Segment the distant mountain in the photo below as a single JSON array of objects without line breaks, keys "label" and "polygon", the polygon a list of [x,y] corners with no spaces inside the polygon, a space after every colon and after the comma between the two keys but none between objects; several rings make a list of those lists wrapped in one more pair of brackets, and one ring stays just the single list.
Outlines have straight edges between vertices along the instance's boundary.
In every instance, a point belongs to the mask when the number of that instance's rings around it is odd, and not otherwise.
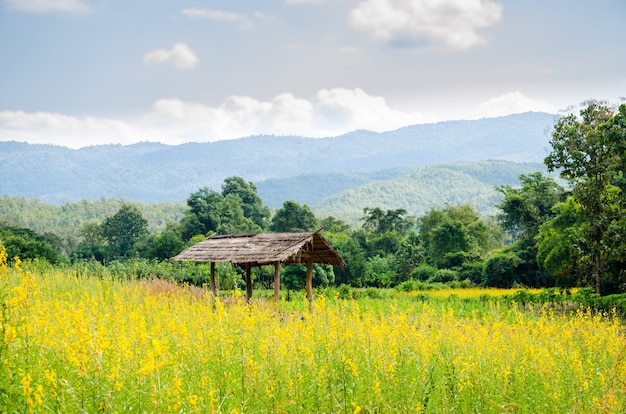
[{"label": "distant mountain", "polygon": [[413,126],[382,133],[357,131],[337,137],[317,139],[288,136],[260,136],[210,143],[191,143],[174,146],[152,143],[141,143],[127,146],[111,145],[88,147],[76,150],[52,145],[35,145],[13,142],[0,142],[0,194],[33,198],[50,203],[112,197],[147,202],[184,201],[191,193],[204,186],[219,190],[224,178],[236,175],[257,183],[261,195],[272,199],[267,205],[280,205],[283,200],[292,199],[313,204],[336,193],[377,180],[393,178],[421,166],[462,161],[503,160],[522,162],[541,162],[548,151],[548,131],[554,123],[554,115],[542,113],[526,113],[512,116],[471,121],[455,121]]},{"label": "distant mountain", "polygon": [[449,164],[441,164],[422,167],[410,173],[386,180],[375,181],[337,193],[311,206],[319,217],[335,216],[353,223],[362,218],[364,207],[378,207],[384,210],[403,208],[410,214],[419,217],[432,208],[440,208],[446,204],[454,204],[469,203],[483,214],[494,214],[497,210],[495,206],[501,201],[502,195],[495,188],[504,185],[519,185],[519,175],[535,172],[546,172],[545,166],[540,163],[516,163],[508,161],[484,161]]}]

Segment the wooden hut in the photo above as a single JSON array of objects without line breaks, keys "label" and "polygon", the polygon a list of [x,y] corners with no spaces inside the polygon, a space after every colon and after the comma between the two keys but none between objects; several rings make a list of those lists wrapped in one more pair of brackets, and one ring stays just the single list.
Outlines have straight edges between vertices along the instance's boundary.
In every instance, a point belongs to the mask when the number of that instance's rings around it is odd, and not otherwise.
[{"label": "wooden hut", "polygon": [[298,232],[294,233],[268,233],[237,235],[214,235],[190,247],[171,259],[177,261],[211,262],[210,287],[212,291],[216,295],[215,268],[215,262],[229,262],[244,269],[246,273],[246,302],[252,297],[252,284],[250,272],[252,267],[260,267],[266,265],[274,265],[274,300],[278,302],[280,289],[280,264],[304,264],[308,266],[306,278],[306,290],[307,298],[312,302],[312,263],[321,263],[336,266],[345,266],[344,260],[318,232]]}]

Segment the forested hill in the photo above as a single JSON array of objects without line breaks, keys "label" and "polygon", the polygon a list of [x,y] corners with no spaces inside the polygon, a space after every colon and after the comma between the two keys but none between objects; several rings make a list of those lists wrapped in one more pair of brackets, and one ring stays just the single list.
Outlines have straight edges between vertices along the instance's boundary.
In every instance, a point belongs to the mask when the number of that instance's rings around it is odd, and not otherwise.
[{"label": "forested hill", "polygon": [[152,143],[141,143],[127,146],[117,145],[95,146],[76,150],[50,145],[35,145],[13,142],[0,142],[0,194],[38,199],[48,203],[115,197],[145,202],[184,201],[193,191],[206,186],[218,190],[225,177],[236,175],[259,184],[265,180],[293,177],[305,174],[337,173],[339,177],[356,174],[357,185],[364,184],[382,171],[397,175],[424,165],[462,161],[505,160],[520,162],[541,162],[548,151],[548,131],[554,122],[554,115],[542,113],[526,113],[504,117],[470,121],[455,121],[411,126],[384,133],[357,131],[337,137],[318,139],[287,136],[260,136],[210,143],[191,143],[174,146]]},{"label": "forested hill", "polygon": [[320,217],[331,216],[339,217],[350,222],[355,222],[362,218],[364,208],[374,206],[384,210],[405,209],[411,215],[418,217],[424,214],[431,208],[440,208],[446,204],[454,205],[469,203],[481,214],[489,215],[497,213],[497,204],[501,202],[502,194],[495,189],[504,185],[519,186],[519,175],[537,172],[546,173],[546,166],[540,163],[516,163],[504,161],[483,161],[436,165],[421,167],[409,173],[386,179],[373,181],[332,195],[313,204],[313,209]]}]

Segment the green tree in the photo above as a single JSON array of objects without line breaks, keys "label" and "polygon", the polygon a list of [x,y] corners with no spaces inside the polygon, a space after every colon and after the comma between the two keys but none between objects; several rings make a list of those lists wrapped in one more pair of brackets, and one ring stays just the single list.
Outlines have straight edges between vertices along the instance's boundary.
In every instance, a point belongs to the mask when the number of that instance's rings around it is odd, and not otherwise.
[{"label": "green tree", "polygon": [[411,230],[402,240],[393,256],[392,266],[395,272],[393,283],[400,283],[410,279],[415,269],[425,262],[423,250],[418,235],[415,231]]},{"label": "green tree", "polygon": [[142,245],[137,247],[141,252],[141,256],[147,258],[152,258],[160,260],[166,260],[176,255],[182,251],[185,246],[180,234],[179,227],[175,222],[165,227],[167,228],[158,234],[152,234],[141,242]]},{"label": "green tree", "polygon": [[589,277],[593,274],[593,266],[586,239],[586,219],[581,206],[572,196],[554,207],[555,215],[540,226],[537,237],[537,261],[544,268],[556,276],[558,284],[565,287],[575,286],[579,281],[583,284],[594,284],[594,280]]},{"label": "green tree", "polygon": [[469,253],[468,257],[481,257],[487,252],[501,245],[502,241],[501,230],[483,221],[473,207],[468,204],[456,205],[458,206],[447,205],[442,209],[432,209],[419,219],[419,234],[427,263],[445,267],[451,255],[458,257],[458,253],[463,252]]},{"label": "green tree", "polygon": [[270,230],[274,232],[300,232],[317,230],[320,224],[314,214],[306,204],[302,205],[299,204],[295,201],[290,200],[284,202],[282,207],[277,210],[271,221]]},{"label": "green tree", "polygon": [[251,182],[246,182],[243,178],[236,176],[225,178],[222,188],[222,196],[226,198],[230,194],[238,196],[241,201],[241,205],[244,217],[250,219],[259,229],[263,229],[267,228],[270,215],[269,208],[263,205],[262,201],[258,194],[256,185]]},{"label": "green tree", "polygon": [[497,217],[502,226],[513,239],[513,243],[505,248],[506,253],[514,254],[522,261],[517,267],[517,273],[518,282],[524,285],[534,287],[545,287],[554,285],[554,279],[551,273],[546,271],[539,263],[537,256],[537,244],[536,239],[540,225],[554,216],[553,207],[566,195],[565,190],[552,179],[537,172],[520,176],[520,186],[516,188],[507,185],[497,188],[503,195],[503,201],[497,206],[501,211]]},{"label": "green tree", "polygon": [[46,236],[37,233],[27,228],[9,225],[5,223],[0,223],[0,244],[5,247],[8,258],[11,259],[18,257],[22,260],[34,259],[38,258],[43,259],[53,264],[59,263],[63,258],[59,251],[55,249]]},{"label": "green tree", "polygon": [[539,172],[526,175],[520,175],[520,187],[516,188],[508,185],[498,187],[497,190],[503,194],[503,201],[496,206],[502,211],[497,216],[502,226],[511,236],[515,240],[522,239],[532,242],[538,232],[539,226],[555,214],[551,210],[563,197],[565,190],[551,178],[545,177]]},{"label": "green tree", "polygon": [[510,288],[520,281],[517,270],[522,263],[522,261],[516,254],[509,252],[503,252],[495,255],[488,259],[485,266],[485,273],[484,277],[486,286],[501,288]]},{"label": "green tree", "polygon": [[400,234],[404,233],[414,225],[414,221],[412,217],[406,217],[407,211],[403,209],[388,210],[385,212],[378,208],[366,208],[364,210],[364,218],[363,229],[371,233],[381,234],[394,231]]},{"label": "green tree", "polygon": [[211,232],[216,232],[220,222],[218,211],[218,206],[222,199],[221,194],[206,187],[203,187],[189,196],[187,200],[187,205],[189,209],[186,211],[182,221],[183,229],[182,233],[185,240],[189,240],[192,237],[199,234],[205,235]]},{"label": "green tree", "polygon": [[364,208],[363,224],[360,231],[355,233],[355,237],[360,240],[369,257],[379,256],[383,257],[397,252],[404,240],[409,234],[415,223],[413,216],[406,216],[407,211],[403,209],[390,210],[384,211],[379,208]]},{"label": "green tree", "polygon": [[[586,103],[578,115],[571,113],[559,119],[555,125],[551,142],[552,152],[546,157],[545,162],[550,171],[559,170],[562,177],[571,181],[573,185],[573,196],[576,202],[580,204],[585,224],[585,237],[588,254],[593,264],[593,270],[596,292],[601,293],[602,272],[606,260],[613,260],[613,243],[606,237],[613,223],[623,220],[624,211],[621,207],[624,194],[619,184],[624,172],[623,152],[619,151],[626,137],[623,126],[624,112],[622,107],[616,116],[612,107],[600,102],[592,101]],[[623,235],[625,231],[618,226],[617,233]]]},{"label": "green tree", "polygon": [[122,205],[118,212],[111,216],[105,219],[101,226],[102,235],[106,242],[109,258],[112,259],[123,257],[128,257],[134,254],[136,244],[140,239],[148,234],[147,225],[147,221],[137,207],[129,205]]},{"label": "green tree", "polygon": [[[290,265],[283,268],[281,275],[281,281],[287,289],[294,290],[301,290],[305,288],[307,267],[303,265]],[[333,267],[329,265],[313,263],[312,283],[314,287],[321,286],[328,286],[335,282],[335,277]]]},{"label": "green tree", "polygon": [[239,196],[232,194],[227,194],[216,206],[216,212],[219,219],[219,223],[216,230],[218,234],[236,234],[255,233],[259,232],[263,229],[253,222],[251,218],[245,216],[243,205]]},{"label": "green tree", "polygon": [[349,285],[360,287],[364,285],[364,281],[366,265],[366,258],[365,251],[357,240],[353,237],[353,233],[348,226],[342,221],[331,217],[323,220],[323,224],[325,229],[324,236],[343,258],[346,264],[344,267],[338,267],[334,269],[336,283]]}]

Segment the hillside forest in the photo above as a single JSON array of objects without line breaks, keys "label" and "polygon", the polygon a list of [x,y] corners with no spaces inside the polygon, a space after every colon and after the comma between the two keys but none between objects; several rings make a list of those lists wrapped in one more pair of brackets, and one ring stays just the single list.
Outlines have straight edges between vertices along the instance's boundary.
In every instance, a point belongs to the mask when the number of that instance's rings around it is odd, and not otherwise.
[{"label": "hillside forest", "polygon": [[[315,265],[313,280],[316,286],[340,285],[411,290],[436,286],[547,287],[589,286],[602,295],[626,292],[626,104],[617,108],[592,100],[577,113],[571,113],[556,120],[550,140],[550,150],[544,161],[545,168],[559,177],[549,176],[539,171],[520,174],[517,183],[496,186],[500,197],[489,215],[469,203],[445,203],[415,215],[403,208],[389,208],[373,205],[363,208],[358,222],[332,215],[318,216],[307,204],[288,199],[278,208],[265,206],[255,183],[237,175],[225,178],[219,191],[204,186],[188,195],[186,203],[146,204],[115,199],[103,199],[52,206],[18,197],[0,197],[0,242],[12,260],[47,262],[55,266],[87,267],[96,272],[115,268],[118,275],[130,278],[160,277],[197,285],[207,283],[207,266],[167,261],[183,249],[213,234],[227,234],[321,230],[323,235],[347,262],[344,268]],[[241,270],[219,263],[218,273],[222,290],[242,286]],[[282,280],[287,289],[301,289],[304,285],[304,268],[286,265],[283,269]],[[269,288],[273,279],[272,269],[254,269],[253,277],[257,286]],[[59,209],[73,209],[61,222],[55,212]]]}]

